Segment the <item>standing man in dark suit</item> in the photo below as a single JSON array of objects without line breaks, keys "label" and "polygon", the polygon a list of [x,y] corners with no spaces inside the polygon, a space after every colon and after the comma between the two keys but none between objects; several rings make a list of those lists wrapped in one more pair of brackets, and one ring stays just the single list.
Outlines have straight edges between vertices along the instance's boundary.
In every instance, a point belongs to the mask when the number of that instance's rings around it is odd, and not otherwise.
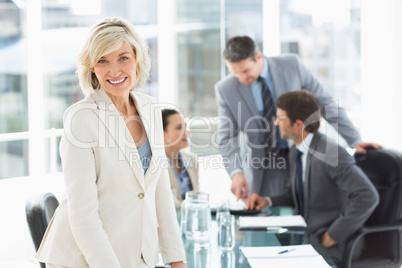
[{"label": "standing man in dark suit", "polygon": [[[379,147],[379,145],[361,142],[361,138],[358,132],[348,118],[344,109],[337,106],[334,100],[295,55],[290,55],[275,57],[264,57],[252,39],[246,36],[237,36],[228,40],[223,54],[228,68],[232,74],[219,81],[215,86],[219,117],[218,142],[225,166],[232,180],[231,190],[238,198],[246,198],[249,191],[263,195],[279,194],[284,191],[288,176],[288,141],[279,138],[278,130],[274,125],[276,98],[285,92],[294,91],[302,88],[311,92],[317,97],[323,112],[323,116],[330,124],[334,126],[351,147],[355,147],[358,152],[364,153],[367,146]],[[243,174],[250,171],[252,174]]]},{"label": "standing man in dark suit", "polygon": [[284,193],[265,198],[253,193],[246,201],[248,209],[260,209],[268,205],[281,206],[294,206],[299,214],[305,218],[309,231],[318,237],[336,263],[341,263],[344,246],[344,242],[360,228],[371,214],[379,201],[378,193],[370,181],[360,168],[356,165],[353,157],[349,155],[347,151],[317,131],[320,124],[320,106],[314,95],[304,90],[300,90],[282,94],[277,101],[277,117],[275,123],[280,128],[281,139],[292,139],[294,143],[289,152],[290,174],[290,182]]}]

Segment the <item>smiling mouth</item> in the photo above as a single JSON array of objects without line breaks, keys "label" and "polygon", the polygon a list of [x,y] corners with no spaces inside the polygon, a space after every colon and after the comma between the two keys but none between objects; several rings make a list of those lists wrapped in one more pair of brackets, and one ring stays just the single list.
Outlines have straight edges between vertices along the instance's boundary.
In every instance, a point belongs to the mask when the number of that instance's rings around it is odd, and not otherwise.
[{"label": "smiling mouth", "polygon": [[111,84],[115,84],[113,85],[119,84],[123,82],[128,78],[126,77],[122,78],[123,79],[112,81],[114,80],[108,80]]}]

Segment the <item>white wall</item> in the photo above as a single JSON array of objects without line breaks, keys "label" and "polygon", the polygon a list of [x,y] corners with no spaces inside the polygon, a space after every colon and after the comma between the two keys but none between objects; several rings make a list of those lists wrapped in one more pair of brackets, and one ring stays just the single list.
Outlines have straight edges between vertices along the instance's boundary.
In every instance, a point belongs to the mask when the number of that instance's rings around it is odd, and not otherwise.
[{"label": "white wall", "polygon": [[373,0],[362,0],[361,5],[361,45],[362,95],[362,128],[361,133],[364,140],[377,142],[387,147],[399,150],[402,150],[402,140],[401,136],[402,130],[402,36],[402,5],[400,0],[385,0],[381,1]]},{"label": "white wall", "polygon": [[36,194],[49,192],[54,194],[60,202],[64,194],[64,185],[61,173],[55,173],[40,177],[23,177],[0,180],[0,210],[2,214],[0,225],[0,267],[5,268],[40,268],[38,261],[34,258],[36,250],[35,250],[32,238],[30,234],[26,218],[25,206],[28,199]]}]

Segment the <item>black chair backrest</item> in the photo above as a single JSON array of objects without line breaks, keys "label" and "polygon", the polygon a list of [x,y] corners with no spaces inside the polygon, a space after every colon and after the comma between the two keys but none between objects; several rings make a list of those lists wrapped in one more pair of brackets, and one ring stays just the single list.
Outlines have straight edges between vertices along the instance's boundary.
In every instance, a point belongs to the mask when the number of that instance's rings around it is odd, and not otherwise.
[{"label": "black chair backrest", "polygon": [[379,193],[380,201],[374,212],[367,221],[365,226],[393,224],[401,220],[402,212],[402,158],[401,153],[387,149],[369,149],[366,155],[355,154],[355,158],[357,163],[369,178]]},{"label": "black chair backrest", "polygon": [[[378,205],[365,224],[365,227],[394,225],[401,221],[402,217],[402,154],[396,151],[385,149],[369,149],[366,155],[355,154],[355,158],[357,163],[369,178],[379,193],[380,200]],[[386,259],[399,261],[400,257],[401,241],[401,235],[399,231],[395,231],[381,232],[366,235],[365,256],[384,256]]]},{"label": "black chair backrest", "polygon": [[26,215],[28,224],[30,231],[36,250],[38,250],[43,237],[49,222],[53,216],[55,211],[59,204],[58,200],[52,193],[46,193],[33,196],[27,201],[26,206]]}]

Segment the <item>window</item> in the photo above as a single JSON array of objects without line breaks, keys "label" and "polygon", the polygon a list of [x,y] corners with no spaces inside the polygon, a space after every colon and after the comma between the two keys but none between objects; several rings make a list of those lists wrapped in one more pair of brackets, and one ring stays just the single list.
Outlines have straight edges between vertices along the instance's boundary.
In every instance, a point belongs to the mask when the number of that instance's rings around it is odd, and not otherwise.
[{"label": "window", "polygon": [[25,10],[21,7],[10,1],[0,1],[0,90],[0,179],[10,177],[28,175],[28,141],[26,135],[15,136],[7,135],[11,133],[28,131],[27,75],[27,53],[26,55],[27,43],[22,40],[26,35],[26,21],[24,16]]},{"label": "window", "polygon": [[299,55],[304,63],[325,88],[331,92],[335,99],[339,100],[340,105],[345,108],[354,124],[359,128],[360,106],[360,0],[344,0],[340,1],[318,0],[299,1],[295,0],[280,0],[280,31],[281,53],[295,53]]},{"label": "window", "polygon": [[[155,25],[157,21],[157,0],[145,1],[106,0],[70,1],[43,0],[39,1],[8,1],[2,0],[0,4],[0,164],[0,179],[29,175],[53,171],[61,171],[58,145],[62,134],[64,110],[72,104],[83,98],[76,75],[76,59],[85,41],[89,31],[89,27],[105,17],[114,16],[124,17],[134,23],[138,32],[147,41],[150,48],[150,53],[155,63],[157,43],[157,33],[149,26]],[[157,72],[152,68],[149,82],[141,91],[157,97],[157,89],[156,84],[158,80]],[[30,69],[28,60],[33,54],[35,58],[34,63],[37,68]],[[35,36],[34,41],[28,42],[30,37]],[[37,49],[31,49],[35,44]]]},{"label": "window", "polygon": [[187,117],[198,116],[203,116],[212,117],[217,115],[217,107],[215,99],[214,85],[222,78],[222,74],[221,70],[225,68],[225,64],[222,58],[222,53],[226,40],[236,35],[251,35],[257,42],[262,43],[262,1],[249,1],[229,0],[225,1],[205,0],[176,0],[176,26],[183,30],[177,33],[177,69],[178,93],[179,97],[177,103],[180,108]]}]

